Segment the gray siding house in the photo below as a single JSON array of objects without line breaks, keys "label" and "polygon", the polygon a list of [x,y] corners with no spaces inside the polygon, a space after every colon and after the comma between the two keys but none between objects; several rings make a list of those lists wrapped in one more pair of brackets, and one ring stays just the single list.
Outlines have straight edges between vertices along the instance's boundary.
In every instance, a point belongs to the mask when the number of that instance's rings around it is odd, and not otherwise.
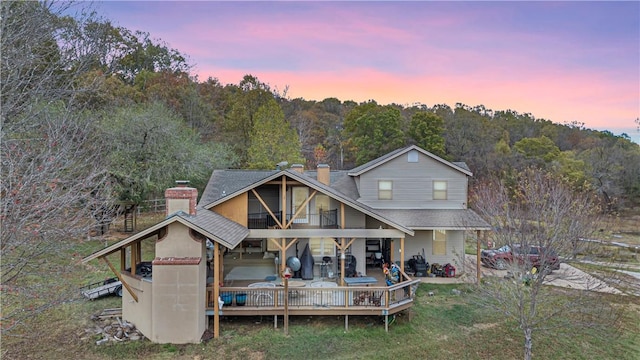
[{"label": "gray siding house", "polygon": [[[214,336],[219,336],[219,320],[223,315],[273,315],[276,325],[278,316],[288,319],[288,315],[344,315],[346,328],[349,315],[390,315],[412,307],[416,287],[420,280],[412,279],[405,263],[414,256],[421,255],[430,263],[453,264],[460,274],[463,270],[464,238],[472,231],[490,230],[490,226],[468,207],[468,179],[473,175],[465,164],[448,162],[416,146],[409,146],[392,152],[349,171],[332,171],[324,164],[306,172],[300,164],[287,169],[263,170],[214,170],[198,202],[198,190],[183,184],[166,190],[167,210],[165,220],[130,237],[85,257],[83,263],[98,259],[104,260],[123,284],[123,319],[132,322],[152,341],[160,343],[198,343],[210,322]],[[290,258],[300,258],[302,254],[312,266],[302,278],[311,282],[298,282],[296,290],[290,293],[284,274]],[[389,286],[385,283],[377,284],[382,262],[399,263],[403,277],[399,283]],[[154,247],[151,276],[140,276],[136,271],[148,256],[143,255],[141,241],[153,241]],[[108,258],[119,255],[119,270]],[[364,287],[360,281],[369,280],[371,286]]]}]

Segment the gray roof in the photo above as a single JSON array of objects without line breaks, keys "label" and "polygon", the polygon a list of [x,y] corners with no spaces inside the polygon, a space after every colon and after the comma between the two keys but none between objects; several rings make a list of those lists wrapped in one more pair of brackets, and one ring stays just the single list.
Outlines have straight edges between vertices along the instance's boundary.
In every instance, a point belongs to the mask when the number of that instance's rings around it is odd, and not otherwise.
[{"label": "gray roof", "polygon": [[[379,214],[372,208],[364,204],[359,202],[337,190],[320,182],[313,178],[290,169],[276,171],[257,171],[247,170],[243,171],[229,170],[215,170],[212,177],[204,193],[199,206],[209,209],[218,204],[225,201],[225,197],[232,196],[245,192],[262,184],[278,178],[279,177],[285,175],[325,194],[341,202],[378,220],[406,233],[413,234],[412,230]],[[212,181],[219,181],[218,185],[213,186]],[[242,178],[241,174],[245,174],[246,178]]]},{"label": "gray roof", "polygon": [[239,190],[251,187],[251,185],[256,184],[268,177],[281,172],[277,170],[214,170],[202,195],[199,204],[205,206],[216,202],[225,197],[238,192]]},{"label": "gray roof", "polygon": [[215,241],[228,248],[233,249],[249,234],[249,230],[242,225],[212,211],[207,210],[203,208],[198,208],[195,216],[191,216],[183,213],[176,214],[186,222],[190,224],[190,228],[203,234]]},{"label": "gray roof", "polygon": [[349,175],[358,176],[386,162],[412,150],[416,150],[429,157],[443,164],[451,167],[469,176],[473,175],[466,164],[459,162],[454,163],[443,159],[415,145],[412,145],[404,148],[397,149],[382,156],[357,167],[349,171]]},{"label": "gray roof", "polygon": [[183,212],[179,212],[171,215],[161,222],[127,238],[98,251],[82,259],[83,263],[106,256],[118,251],[122,248],[129,246],[132,243],[141,241],[158,234],[160,230],[175,222],[179,222],[208,238],[215,241],[228,248],[235,248],[248,234],[250,231],[243,226],[209,210],[199,208],[196,215],[189,215]]},{"label": "gray roof", "polygon": [[385,216],[414,230],[426,230],[430,229],[451,230],[491,230],[490,225],[471,209],[380,209],[376,211]]}]

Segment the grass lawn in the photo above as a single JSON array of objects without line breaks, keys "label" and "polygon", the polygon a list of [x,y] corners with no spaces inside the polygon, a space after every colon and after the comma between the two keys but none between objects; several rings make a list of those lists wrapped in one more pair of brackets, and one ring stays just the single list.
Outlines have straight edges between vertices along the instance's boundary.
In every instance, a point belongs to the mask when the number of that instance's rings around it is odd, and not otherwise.
[{"label": "grass lawn", "polygon": [[[68,292],[65,302],[57,302],[48,308],[22,320],[21,325],[2,335],[0,346],[0,359],[85,359],[89,360],[116,359],[243,359],[446,359],[516,359],[522,357],[523,342],[521,333],[517,327],[474,303],[469,293],[474,289],[463,285],[421,284],[418,290],[414,307],[396,318],[388,333],[384,331],[383,316],[349,317],[349,331],[344,330],[344,317],[290,317],[288,337],[283,334],[281,317],[278,328],[274,330],[273,317],[222,317],[220,338],[199,344],[181,345],[154,344],[146,340],[130,342],[95,345],[99,337],[84,331],[94,326],[90,317],[104,309],[121,307],[120,298],[110,297],[92,301],[83,300],[77,292]],[[640,298],[631,296],[603,296],[602,301],[609,301],[626,310],[615,328],[579,331],[558,329],[544,333],[534,333],[533,354],[539,359],[640,359]],[[61,265],[70,271],[63,276],[45,271],[38,280],[44,287],[65,284],[72,289],[87,283],[113,276],[104,262],[94,261],[87,265],[80,265],[80,258],[104,247],[105,240],[78,241],[65,256],[45,260],[56,264],[42,263],[43,267]],[[2,313],[7,314],[11,308],[22,307],[27,309],[34,300],[41,304],[44,299],[32,299],[30,294],[22,294],[18,288],[2,287]],[[451,290],[455,288],[463,291],[461,295],[454,295]],[[111,259],[115,267],[119,266],[117,256]],[[114,238],[106,242],[110,244],[118,240]]]},{"label": "grass lawn", "polygon": [[[237,317],[223,318],[220,338],[200,344],[182,345],[154,344],[146,340],[134,342],[94,345],[98,337],[85,334],[85,329],[91,326],[90,316],[106,308],[119,307],[119,298],[113,297],[92,301],[78,300],[52,308],[30,319],[23,330],[2,337],[2,359],[9,359],[215,359],[425,359],[438,358],[461,359],[513,359],[522,357],[522,344],[521,335],[517,328],[474,304],[466,292],[473,290],[455,285],[423,284],[419,287],[415,307],[397,317],[389,332],[385,332],[382,317],[349,317],[349,331],[344,331],[344,317],[291,317],[288,337],[283,334],[281,317],[278,329],[274,330],[272,317]],[[637,359],[640,352],[640,304],[637,298],[615,298],[619,305],[629,309],[617,328],[604,331],[582,332],[578,335],[573,331],[559,330],[544,334],[534,335],[534,358],[546,359]],[[463,289],[462,295],[452,295],[452,288]]]}]

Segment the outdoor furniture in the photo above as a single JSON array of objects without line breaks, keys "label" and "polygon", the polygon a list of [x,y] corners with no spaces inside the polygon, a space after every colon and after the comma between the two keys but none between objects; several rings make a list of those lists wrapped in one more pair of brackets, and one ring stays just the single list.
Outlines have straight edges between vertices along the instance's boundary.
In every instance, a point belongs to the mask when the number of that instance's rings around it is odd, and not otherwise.
[{"label": "outdoor furniture", "polygon": [[[255,305],[273,304],[273,296],[271,291],[261,291],[257,290],[254,294],[254,299]],[[248,288],[274,288],[277,286],[273,283],[269,282],[258,282],[254,283],[247,285]],[[262,298],[262,303],[261,301]]]},{"label": "outdoor furniture", "polygon": [[[289,297],[292,298],[296,298],[299,296],[299,292],[294,288],[306,287],[306,283],[303,281],[290,280],[288,281],[289,293]],[[277,284],[280,286],[284,287],[284,282]]]},{"label": "outdoor furniture", "polygon": [[375,284],[379,281],[376,278],[372,277],[354,277],[350,278],[344,278],[344,282],[349,286],[359,286],[363,285],[367,286],[371,284]]}]

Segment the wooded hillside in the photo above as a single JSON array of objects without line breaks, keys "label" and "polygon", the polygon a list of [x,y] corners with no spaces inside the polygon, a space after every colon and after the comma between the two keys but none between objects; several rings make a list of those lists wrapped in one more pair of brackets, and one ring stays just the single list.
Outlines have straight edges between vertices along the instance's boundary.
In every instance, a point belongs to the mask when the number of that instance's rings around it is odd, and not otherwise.
[{"label": "wooded hillside", "polygon": [[[82,182],[99,204],[106,199],[138,202],[158,195],[176,179],[189,179],[197,188],[203,186],[213,168],[267,168],[279,162],[303,163],[310,168],[325,162],[333,169],[348,169],[402,146],[416,144],[448,160],[467,162],[477,181],[492,175],[504,176],[533,165],[566,177],[580,187],[588,186],[599,192],[610,211],[640,205],[640,147],[627,136],[586,129],[582,123],[556,124],[550,119],[538,119],[533,114],[489,109],[481,105],[381,105],[373,101],[361,103],[333,98],[316,101],[289,98],[286,91],[276,91],[253,75],[247,74],[236,84],[222,84],[215,78],[199,79],[191,73],[188,57],[147,33],[130,31],[92,13],[69,16],[71,4],[2,2],[2,46],[2,148],[4,175],[10,180],[3,184],[3,194],[19,194],[25,186],[28,172],[41,166],[32,162],[41,157],[44,147],[58,157],[69,141],[75,141],[74,150],[57,168],[50,169],[39,184],[59,183],[69,164],[84,161],[86,166],[75,164],[74,168],[86,169],[73,178],[93,177],[95,184]],[[81,137],[65,136],[51,144],[54,135],[70,129],[62,120],[84,129]]]}]

